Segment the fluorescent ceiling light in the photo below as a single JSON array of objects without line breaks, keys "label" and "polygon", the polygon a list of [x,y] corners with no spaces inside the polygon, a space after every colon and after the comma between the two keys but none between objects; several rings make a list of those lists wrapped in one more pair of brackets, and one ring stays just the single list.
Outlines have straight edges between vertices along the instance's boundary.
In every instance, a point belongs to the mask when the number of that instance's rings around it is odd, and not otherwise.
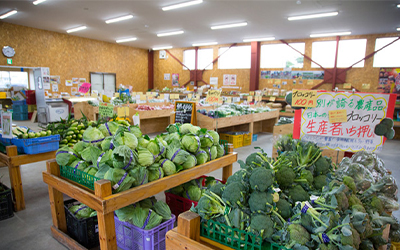
[{"label": "fluorescent ceiling light", "polygon": [[265,38],[259,38],[247,39],[243,39],[243,42],[247,42],[260,41],[268,41],[275,40],[275,37],[269,37]]},{"label": "fluorescent ceiling light", "polygon": [[37,5],[41,3],[47,1],[45,0],[37,0],[32,3],[35,5]]},{"label": "fluorescent ceiling light", "polygon": [[138,39],[135,37],[131,38],[128,38],[116,40],[117,43],[121,43],[125,42],[134,41]]},{"label": "fluorescent ceiling light", "polygon": [[212,26],[211,28],[212,30],[219,29],[230,28],[237,27],[246,26],[247,24],[247,22],[243,22],[239,23],[231,24],[224,25]]},{"label": "fluorescent ceiling light", "polygon": [[313,38],[318,37],[322,37],[337,36],[349,35],[352,33],[350,32],[338,32],[334,33],[328,33],[316,34],[312,34],[309,36]]},{"label": "fluorescent ceiling light", "polygon": [[0,16],[0,19],[4,19],[8,17],[17,13],[17,10],[14,10],[10,11]]},{"label": "fluorescent ceiling light", "polygon": [[289,17],[288,18],[289,21],[298,20],[308,19],[317,18],[325,17],[334,16],[338,15],[338,12],[328,12],[330,13],[325,13],[315,14],[299,16]]},{"label": "fluorescent ceiling light", "polygon": [[183,31],[177,31],[173,32],[161,33],[157,34],[158,37],[170,36],[175,35],[182,34],[185,32]]},{"label": "fluorescent ceiling light", "polygon": [[192,46],[196,46],[194,47],[201,46],[216,45],[219,43],[217,42],[211,42],[207,43],[202,43],[192,44]]},{"label": "fluorescent ceiling light", "polygon": [[120,17],[107,20],[105,22],[108,24],[121,21],[133,18],[133,15],[125,15],[127,16],[122,16]]},{"label": "fluorescent ceiling light", "polygon": [[151,49],[153,50],[161,50],[170,49],[174,47],[172,46],[167,46],[163,47],[157,47]]},{"label": "fluorescent ceiling light", "polygon": [[400,8],[400,4],[399,5],[398,3],[397,8]]},{"label": "fluorescent ceiling light", "polygon": [[398,30],[396,31],[400,31],[400,27],[396,29]]},{"label": "fluorescent ceiling light", "polygon": [[79,27],[67,30],[67,31],[65,32],[70,33],[86,29],[88,27],[84,26],[81,26]]},{"label": "fluorescent ceiling light", "polygon": [[199,4],[203,2],[203,0],[194,0],[196,1],[191,1],[178,4],[172,5],[165,7],[162,8],[163,11],[167,11],[169,10],[181,8],[193,5]]}]

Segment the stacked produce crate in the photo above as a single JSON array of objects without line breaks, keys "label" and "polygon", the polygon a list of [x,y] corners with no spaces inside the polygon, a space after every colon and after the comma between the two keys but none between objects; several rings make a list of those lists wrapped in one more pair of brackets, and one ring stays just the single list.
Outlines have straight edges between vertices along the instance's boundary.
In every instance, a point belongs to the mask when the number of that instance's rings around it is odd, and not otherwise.
[{"label": "stacked produce crate", "polygon": [[33,90],[26,90],[26,98],[27,96],[26,102],[28,106],[28,119],[31,119],[32,116],[34,111],[37,110],[36,101],[35,91]]},{"label": "stacked produce crate", "polygon": [[28,120],[28,106],[25,99],[21,101],[13,101],[13,114],[12,116],[13,120],[20,120],[18,121],[24,120]]}]

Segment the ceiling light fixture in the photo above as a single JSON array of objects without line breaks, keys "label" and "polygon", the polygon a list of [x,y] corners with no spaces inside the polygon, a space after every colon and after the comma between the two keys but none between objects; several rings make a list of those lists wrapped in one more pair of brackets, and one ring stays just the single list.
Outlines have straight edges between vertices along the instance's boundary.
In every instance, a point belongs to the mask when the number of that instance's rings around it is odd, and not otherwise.
[{"label": "ceiling light fixture", "polygon": [[181,8],[193,5],[199,4],[203,2],[203,0],[194,0],[196,1],[191,1],[178,4],[167,6],[162,8],[163,11],[165,11]]},{"label": "ceiling light fixture", "polygon": [[14,10],[10,11],[0,16],[0,19],[4,19],[8,17],[17,13],[17,10]]},{"label": "ceiling light fixture", "polygon": [[337,32],[333,33],[326,33],[316,34],[312,34],[309,36],[313,38],[318,37],[322,37],[337,36],[349,35],[352,33],[350,32]]},{"label": "ceiling light fixture", "polygon": [[243,39],[243,42],[247,42],[260,41],[268,41],[275,40],[275,37],[269,37],[265,38],[259,38],[247,39]]},{"label": "ceiling light fixture", "polygon": [[35,5],[37,5],[41,3],[47,1],[45,0],[37,0],[32,3]]},{"label": "ceiling light fixture", "polygon": [[208,43],[200,43],[192,44],[192,46],[196,47],[201,46],[216,45],[219,43],[217,42],[210,42]]},{"label": "ceiling light fixture", "polygon": [[247,24],[247,22],[243,22],[239,23],[231,24],[224,25],[212,26],[211,28],[212,30],[221,29],[230,28],[237,27],[246,26]]},{"label": "ceiling light fixture", "polygon": [[183,31],[173,31],[175,32],[160,33],[156,35],[159,37],[170,36],[175,35],[182,34],[185,32]]},{"label": "ceiling light fixture", "polygon": [[164,47],[157,47],[151,49],[153,50],[164,50],[173,48],[173,46],[166,46]]},{"label": "ceiling light fixture", "polygon": [[315,14],[299,16],[289,17],[288,18],[289,21],[298,20],[309,19],[325,17],[334,16],[338,15],[338,12],[328,12],[330,13],[325,13]]},{"label": "ceiling light fixture", "polygon": [[396,31],[400,31],[400,27],[396,29],[398,30]]},{"label": "ceiling light fixture", "polygon": [[111,19],[104,21],[108,24],[113,23],[129,19],[133,18],[133,15],[125,15],[127,16],[123,16],[116,18]]},{"label": "ceiling light fixture", "polygon": [[138,39],[135,37],[131,38],[128,38],[116,40],[116,43],[121,43],[125,42],[134,41]]},{"label": "ceiling light fixture", "polygon": [[88,27],[84,26],[81,26],[79,27],[67,30],[67,31],[65,32],[70,33],[86,29]]},{"label": "ceiling light fixture", "polygon": [[399,5],[398,3],[397,8],[400,8],[400,4]]}]

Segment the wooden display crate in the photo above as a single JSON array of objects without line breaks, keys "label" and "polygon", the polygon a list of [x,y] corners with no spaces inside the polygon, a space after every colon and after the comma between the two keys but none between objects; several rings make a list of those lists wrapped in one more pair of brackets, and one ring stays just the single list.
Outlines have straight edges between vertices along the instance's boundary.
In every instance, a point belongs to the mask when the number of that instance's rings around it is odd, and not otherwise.
[{"label": "wooden display crate", "polygon": [[97,116],[99,108],[91,105],[87,102],[80,102],[73,105],[74,109],[74,115],[75,119],[79,119],[83,117],[82,113],[86,116],[88,120],[92,120],[93,121],[97,120]]},{"label": "wooden display crate", "polygon": [[222,179],[226,181],[228,177],[232,175],[232,164],[237,161],[237,153],[233,152],[233,147],[229,144],[229,154],[217,159],[178,173],[116,194],[112,194],[111,182],[107,180],[100,180],[96,182],[94,192],[93,191],[60,176],[60,169],[55,160],[47,161],[47,171],[43,172],[43,181],[48,185],[51,210],[53,221],[53,225],[51,229],[54,238],[71,249],[86,249],[79,244],[66,234],[67,230],[63,200],[63,193],[75,199],[97,211],[100,246],[101,250],[116,250],[117,248],[114,218],[114,211],[152,196],[160,192],[164,191],[182,184],[223,167]]}]

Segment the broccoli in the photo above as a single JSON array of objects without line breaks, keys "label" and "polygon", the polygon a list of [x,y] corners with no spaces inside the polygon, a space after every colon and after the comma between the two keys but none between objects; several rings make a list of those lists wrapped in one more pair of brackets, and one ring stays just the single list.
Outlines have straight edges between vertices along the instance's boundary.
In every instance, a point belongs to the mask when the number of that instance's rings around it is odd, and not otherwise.
[{"label": "broccoli", "polygon": [[318,190],[322,190],[323,187],[327,185],[327,181],[326,180],[327,176],[325,175],[320,175],[314,178],[314,187]]},{"label": "broccoli", "polygon": [[216,194],[217,195],[221,197],[222,195],[223,190],[225,186],[225,185],[219,182],[214,185],[210,187],[209,186],[209,190]]},{"label": "broccoli", "polygon": [[288,245],[284,246],[289,249],[291,248],[297,243],[301,245],[305,245],[311,240],[311,236],[310,235],[304,227],[299,224],[291,224],[288,226],[289,236],[290,240]]},{"label": "broccoli", "polygon": [[365,208],[361,205],[360,204],[356,204],[351,206],[352,210],[356,210],[360,212],[366,213],[366,212]]},{"label": "broccoli", "polygon": [[228,215],[228,217],[233,227],[237,228],[241,230],[244,230],[246,225],[248,224],[250,220],[250,216],[246,213],[241,210],[242,209],[236,208],[232,210],[231,211]]},{"label": "broccoli", "polygon": [[245,179],[248,174],[249,174],[247,170],[244,169],[240,169],[227,179],[226,185],[227,184],[229,184],[233,182],[244,182]]},{"label": "broccoli", "polygon": [[297,165],[301,168],[302,168],[313,165],[320,157],[321,155],[321,151],[318,146],[317,147],[315,143],[310,142],[304,143],[299,142],[297,145],[296,149],[297,155]]},{"label": "broccoli", "polygon": [[273,202],[273,196],[270,194],[265,192],[255,191],[253,193],[252,192],[248,201],[249,206],[252,213],[253,212],[260,211],[267,212],[267,208],[268,206],[272,206]]},{"label": "broccoli", "polygon": [[390,238],[392,242],[400,242],[400,231],[398,230],[390,230],[389,237]]},{"label": "broccoli", "polygon": [[304,169],[301,171],[300,178],[293,181],[298,182],[305,183],[309,185],[310,186],[312,185],[313,181],[314,177],[313,179],[313,174],[308,170]]},{"label": "broccoli", "polygon": [[222,198],[225,202],[231,206],[238,206],[243,207],[245,203],[247,194],[246,189],[242,183],[240,182],[231,182],[230,184],[226,185],[226,186],[222,194]]},{"label": "broccoli", "polygon": [[330,243],[328,244],[320,244],[319,246],[319,250],[338,250],[338,247],[335,245]]},{"label": "broccoli", "polygon": [[356,249],[359,249],[359,246],[361,242],[359,233],[352,227],[351,228],[352,233],[350,236],[346,236],[342,235],[341,238],[341,244],[344,246],[348,245],[351,246]]},{"label": "broccoli", "polygon": [[270,217],[271,216],[266,215],[259,214],[251,216],[251,219],[249,227],[248,226],[247,231],[249,231],[256,235],[258,235],[262,237],[262,239],[266,239],[271,237],[274,231],[274,226],[273,222]]},{"label": "broccoli", "polygon": [[249,179],[250,186],[253,190],[264,191],[273,184],[274,179],[273,177],[272,170],[261,167],[260,167],[253,170]]},{"label": "broccoli", "polygon": [[372,209],[372,210],[377,211],[380,215],[384,210],[383,204],[382,202],[377,196],[373,196],[371,200],[370,205]]},{"label": "broccoli", "polygon": [[275,173],[275,178],[279,186],[279,187],[283,188],[290,187],[293,183],[296,177],[296,175],[291,167],[281,167],[283,168],[279,168]]},{"label": "broccoli", "polygon": [[360,248],[361,249],[374,249],[374,246],[372,242],[368,239],[364,239],[361,241]]},{"label": "broccoli", "polygon": [[288,189],[288,196],[294,201],[292,202],[301,201],[308,201],[310,198],[309,194],[299,185],[297,185]]},{"label": "broccoli", "polygon": [[349,176],[344,176],[343,178],[343,182],[349,189],[353,191],[353,193],[356,193],[357,191],[357,189],[353,178]]},{"label": "broccoli", "polygon": [[277,210],[278,208],[278,213],[285,219],[287,219],[292,216],[292,207],[290,203],[284,199],[279,199],[279,200],[276,204]]},{"label": "broccoli", "polygon": [[351,207],[355,205],[358,205],[363,206],[363,204],[359,198],[354,194],[351,194],[348,198],[349,207],[350,205]]},{"label": "broccoli", "polygon": [[347,197],[344,192],[342,192],[335,194],[335,196],[338,204],[338,208],[342,211],[344,211],[348,209],[349,207],[349,202]]},{"label": "broccoli", "polygon": [[314,223],[315,223],[315,221],[319,222],[323,227],[328,228],[329,226],[321,220],[322,214],[320,213],[307,202],[302,202],[301,205],[301,212],[304,213],[305,213],[311,216]]},{"label": "broccoli", "polygon": [[374,133],[379,136],[383,136],[384,135],[388,132],[388,128],[383,124],[379,123],[381,124],[377,124],[374,129]]},{"label": "broccoli", "polygon": [[331,171],[331,162],[330,158],[323,156],[322,156],[318,158],[318,159],[315,163],[315,168],[316,166],[314,173],[316,176],[320,175],[324,175]]},{"label": "broccoli", "polygon": [[200,215],[202,218],[207,220],[210,219],[217,218],[223,216],[225,216],[227,226],[231,226],[228,217],[225,213],[226,205],[222,199],[215,194],[211,192],[207,191],[203,195],[198,202],[197,206],[196,207],[192,206],[191,211],[196,213]]},{"label": "broccoli", "polygon": [[310,232],[312,232],[315,226],[312,218],[310,215],[303,213],[301,213],[301,217],[300,224]]}]

